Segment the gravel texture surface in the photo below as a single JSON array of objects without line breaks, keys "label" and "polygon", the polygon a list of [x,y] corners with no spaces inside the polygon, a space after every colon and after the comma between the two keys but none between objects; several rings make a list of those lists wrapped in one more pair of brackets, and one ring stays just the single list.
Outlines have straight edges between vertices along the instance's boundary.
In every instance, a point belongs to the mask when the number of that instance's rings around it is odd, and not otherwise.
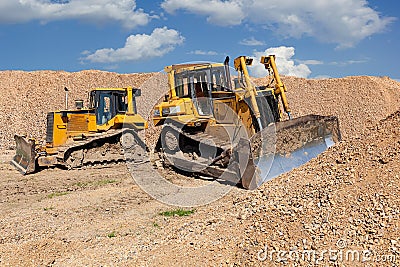
[{"label": "gravel texture surface", "polygon": [[[343,138],[360,134],[367,125],[373,125],[390,114],[398,110],[400,106],[400,83],[387,77],[354,76],[354,77],[323,79],[309,79],[290,77],[285,77],[283,81],[288,89],[287,96],[294,117],[310,114],[327,115],[333,115],[338,117]],[[257,84],[265,82],[265,79],[256,79]]]},{"label": "gravel texture surface", "polygon": [[[64,85],[70,89],[70,107],[74,98],[84,98],[90,87],[142,86],[142,95],[138,103],[141,114],[147,118],[153,104],[165,93],[165,75],[159,75],[147,82],[155,74],[119,74],[97,71],[86,71],[74,73],[47,71],[30,72],[2,71],[0,75],[2,124],[0,144],[3,152],[0,162],[0,266],[316,266],[400,266],[399,202],[400,188],[400,118],[399,105],[400,83],[385,77],[348,77],[340,79],[312,80],[284,77],[293,114],[299,116],[311,113],[338,116],[344,140],[301,167],[267,182],[256,191],[246,191],[235,187],[223,198],[210,204],[196,208],[187,216],[167,216],[160,213],[178,209],[158,202],[150,197],[136,185],[125,165],[115,165],[105,168],[74,170],[49,169],[27,176],[22,176],[7,163],[12,152],[5,150],[13,146],[12,136],[16,132],[26,132],[39,138],[44,135],[46,111],[64,108]],[[190,185],[193,178],[188,178],[180,184]]]},{"label": "gravel texture surface", "polygon": [[[91,88],[100,87],[123,87],[130,86],[142,88],[142,96],[138,98],[138,111],[143,117],[148,118],[155,103],[167,93],[168,88],[166,75],[161,73],[148,73],[122,74],[93,70],[79,72],[49,71],[35,71],[31,72],[15,71],[0,71],[0,112],[4,115],[0,117],[0,123],[8,126],[0,128],[0,150],[13,149],[14,145],[13,137],[15,133],[26,134],[39,140],[45,137],[46,112],[65,108],[65,96],[64,87],[69,88],[69,107],[74,108],[74,99],[83,99],[87,105],[88,92]],[[338,79],[324,79],[314,80],[291,77],[284,77],[283,81],[288,89],[288,99],[294,116],[300,116],[308,114],[334,115],[339,117],[342,134],[344,138],[359,134],[366,125],[371,125],[398,109],[400,105],[400,83],[385,77],[364,77],[358,76]],[[155,135],[154,129],[150,128],[147,134],[150,138]],[[256,79],[255,84],[265,84],[265,79]]]}]

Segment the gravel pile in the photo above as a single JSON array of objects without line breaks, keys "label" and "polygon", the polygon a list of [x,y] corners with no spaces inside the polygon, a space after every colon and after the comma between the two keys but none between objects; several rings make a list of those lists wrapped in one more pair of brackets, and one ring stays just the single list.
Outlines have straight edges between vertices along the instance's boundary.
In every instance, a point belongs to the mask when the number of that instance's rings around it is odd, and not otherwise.
[{"label": "gravel pile", "polygon": [[[74,108],[74,99],[82,99],[86,102],[89,89],[97,87],[120,87],[133,86],[142,88],[142,95],[138,100],[138,109],[140,114],[146,118],[149,118],[153,105],[168,91],[166,74],[158,73],[146,73],[122,74],[93,70],[79,72],[49,71],[35,71],[31,72],[15,71],[0,71],[0,110],[1,114],[0,123],[8,126],[0,128],[0,150],[10,149],[14,148],[13,134],[17,133],[24,134],[39,139],[44,138],[46,117],[48,111],[65,108],[65,98],[64,87],[69,88],[69,107]],[[318,80],[289,77],[284,77],[283,79],[288,89],[288,98],[295,117],[308,114],[335,115],[339,117],[343,137],[359,134],[366,125],[372,125],[398,109],[400,105],[400,83],[385,77],[349,77],[338,79],[322,79]],[[152,142],[157,133],[152,127],[146,133],[147,138]],[[255,79],[257,84],[264,84],[266,79]]]},{"label": "gravel pile", "polygon": [[[399,230],[400,208],[400,176],[399,154],[400,150],[400,112],[396,112],[375,126],[370,127],[357,137],[350,137],[301,167],[268,182],[256,191],[233,191],[230,195],[219,201],[198,209],[190,218],[172,220],[162,225],[164,236],[155,240],[150,251],[139,256],[138,261],[142,263],[156,252],[160,255],[180,255],[181,250],[191,258],[182,258],[182,264],[186,266],[200,261],[205,265],[252,266],[398,266],[400,262],[400,234]],[[164,258],[157,258],[151,264],[168,264]]]},{"label": "gravel pile", "polygon": [[[344,254],[350,250],[357,250],[361,256],[363,250],[371,251],[369,263],[380,259],[381,265],[391,265],[389,261],[383,263],[383,256],[396,256],[398,265],[400,261],[400,235],[399,231],[400,201],[398,197],[400,193],[400,160],[400,112],[396,112],[373,127],[368,127],[360,137],[352,137],[327,151],[304,166],[264,185],[261,190],[244,198],[239,197],[234,201],[239,209],[240,216],[247,218],[246,225],[250,238],[254,245],[254,251],[260,251],[265,244],[270,248],[270,252],[277,249],[288,251],[321,250],[342,250]],[[324,262],[352,264],[351,260],[330,260],[326,256]],[[308,262],[298,260],[299,266]],[[252,259],[255,263],[258,259],[253,255]]]},{"label": "gravel pile", "polygon": [[[287,96],[294,117],[301,116],[308,114],[331,115],[338,116],[343,139],[344,138],[360,134],[366,125],[373,125],[390,114],[396,111],[400,108],[400,83],[386,77],[357,76],[353,77],[322,79],[309,79],[290,77],[284,77],[283,81],[288,89]],[[260,84],[265,83],[265,79],[257,79],[255,84]]]}]

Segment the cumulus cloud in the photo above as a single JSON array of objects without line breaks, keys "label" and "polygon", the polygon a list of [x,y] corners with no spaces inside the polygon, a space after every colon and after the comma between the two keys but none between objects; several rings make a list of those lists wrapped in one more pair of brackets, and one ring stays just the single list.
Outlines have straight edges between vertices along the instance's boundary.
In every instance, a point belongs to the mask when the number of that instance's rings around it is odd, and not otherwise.
[{"label": "cumulus cloud", "polygon": [[61,1],[39,0],[0,0],[0,23],[22,23],[34,20],[40,21],[44,23],[50,21],[70,19],[78,19],[88,21],[95,23],[103,24],[108,21],[116,21],[120,23],[126,28],[131,29],[140,25],[146,25],[155,16],[150,16],[141,9],[137,9],[136,5],[136,1],[132,0],[115,1],[111,0],[77,0]]},{"label": "cumulus cloud", "polygon": [[301,64],[310,65],[320,65],[324,64],[324,62],[319,60],[297,60],[295,61]]},{"label": "cumulus cloud", "polygon": [[243,40],[239,42],[239,44],[247,46],[257,46],[264,45],[266,44],[262,41],[257,40],[253,37],[245,39],[243,39]]},{"label": "cumulus cloud", "polygon": [[162,7],[169,13],[173,13],[179,10],[184,10],[192,13],[206,16],[209,22],[224,26],[231,25],[238,25],[245,21],[257,24],[274,31],[278,34],[284,37],[292,37],[299,38],[303,36],[310,36],[318,39],[323,42],[336,43],[341,48],[354,46],[358,42],[374,34],[384,31],[390,23],[396,19],[392,17],[383,17],[375,10],[368,6],[368,2],[364,0],[322,0],[310,2],[309,0],[270,0],[268,1],[262,0],[164,0]]},{"label": "cumulus cloud", "polygon": [[202,55],[206,55],[210,56],[214,55],[218,55],[218,53],[214,51],[208,51],[198,50],[194,50],[196,51],[192,51],[188,54]]},{"label": "cumulus cloud", "polygon": [[164,28],[155,28],[150,35],[142,34],[130,35],[126,40],[124,47],[115,49],[113,48],[106,48],[100,49],[91,54],[87,55],[84,59],[91,62],[108,63],[128,61],[136,61],[156,57],[160,57],[175,49],[176,46],[181,44],[184,42],[184,38],[177,30]]},{"label": "cumulus cloud", "polygon": [[173,13],[177,10],[182,9],[187,10],[194,13],[206,16],[208,22],[219,25],[224,26],[232,25],[236,25],[240,24],[245,17],[241,1],[230,1],[208,0],[205,1],[201,0],[165,0],[161,5],[164,10],[169,13]]},{"label": "cumulus cloud", "polygon": [[292,47],[279,46],[281,47],[275,47],[269,48],[264,51],[255,51],[253,54],[253,66],[249,67],[252,76],[257,77],[262,77],[267,75],[268,73],[263,64],[259,63],[261,56],[276,55],[276,63],[278,70],[281,75],[293,76],[306,78],[311,74],[311,70],[309,68],[306,64],[295,64],[293,57],[295,54],[295,49]]},{"label": "cumulus cloud", "polygon": [[361,64],[369,62],[370,59],[368,58],[360,60],[350,60],[337,62],[337,61],[327,63],[330,65],[345,66],[356,64]]}]

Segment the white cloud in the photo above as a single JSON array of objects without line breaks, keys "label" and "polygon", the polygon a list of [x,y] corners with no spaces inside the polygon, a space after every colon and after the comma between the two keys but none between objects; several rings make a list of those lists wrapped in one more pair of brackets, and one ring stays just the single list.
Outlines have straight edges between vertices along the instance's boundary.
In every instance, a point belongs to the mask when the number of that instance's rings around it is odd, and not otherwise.
[{"label": "white cloud", "polygon": [[297,60],[295,61],[301,64],[310,65],[320,65],[324,64],[324,62],[319,60]]},{"label": "white cloud", "polygon": [[206,16],[209,22],[224,26],[231,25],[238,25],[245,21],[257,24],[274,31],[278,34],[284,37],[292,37],[299,38],[303,36],[311,36],[325,42],[338,44],[338,48],[350,47],[371,35],[384,31],[387,27],[395,18],[382,16],[375,10],[369,7],[367,0],[321,0],[317,1],[301,0],[225,0],[164,0],[162,7],[169,13],[173,13],[178,10],[185,10],[192,13]]},{"label": "white cloud", "polygon": [[369,62],[370,59],[368,58],[360,60],[350,60],[338,62],[334,61],[335,62],[330,62],[329,65],[344,66],[346,66],[356,64],[361,64]]},{"label": "white cloud", "polygon": [[182,44],[184,41],[184,37],[180,35],[180,33],[173,29],[168,29],[164,27],[162,28],[157,28],[149,35],[144,34],[130,35],[126,40],[124,47],[116,49],[110,48],[106,48],[100,49],[85,57],[85,60],[93,62],[107,63],[129,61],[135,61],[142,60],[154,57],[160,57],[175,49],[176,46]]},{"label": "white cloud", "polygon": [[88,55],[92,53],[88,50],[85,50],[81,52],[81,55]]},{"label": "white cloud", "polygon": [[268,73],[263,64],[259,63],[261,56],[275,55],[277,59],[275,59],[279,74],[283,75],[301,77],[306,78],[311,74],[311,70],[309,68],[306,64],[300,64],[296,65],[293,58],[295,54],[295,49],[292,47],[279,46],[281,47],[272,47],[260,52],[256,51],[253,54],[253,66],[249,67],[252,76],[257,77],[262,77],[267,75]]},{"label": "white cloud", "polygon": [[207,55],[209,56],[214,55],[218,55],[218,53],[214,51],[208,51],[198,50],[194,50],[196,51],[192,51],[188,54],[203,55]]},{"label": "white cloud", "polygon": [[58,2],[46,0],[0,0],[0,23],[22,23],[34,20],[38,20],[44,23],[57,20],[74,19],[89,21],[95,23],[103,24],[109,21],[116,21],[120,23],[126,28],[131,29],[139,25],[145,25],[156,16],[151,16],[142,10],[136,8],[136,1],[132,0],[112,1],[114,0],[80,0],[60,1]]},{"label": "white cloud", "polygon": [[239,44],[249,46],[257,46],[264,45],[266,44],[262,41],[257,40],[253,37],[247,39],[243,39],[243,40],[239,42]]},{"label": "white cloud", "polygon": [[234,25],[240,24],[245,17],[241,1],[230,1],[208,0],[205,1],[201,0],[165,0],[161,5],[164,10],[169,13],[173,13],[179,9],[184,9],[197,14],[204,15],[207,17],[207,21],[211,23],[223,26]]}]

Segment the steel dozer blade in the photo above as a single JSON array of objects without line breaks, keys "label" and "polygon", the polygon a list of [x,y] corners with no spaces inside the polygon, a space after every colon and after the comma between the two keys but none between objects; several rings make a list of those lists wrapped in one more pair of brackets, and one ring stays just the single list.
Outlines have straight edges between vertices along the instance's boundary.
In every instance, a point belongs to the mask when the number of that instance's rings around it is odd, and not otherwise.
[{"label": "steel dozer blade", "polygon": [[37,154],[35,150],[35,141],[33,140],[28,140],[23,136],[15,135],[14,138],[16,142],[16,153],[12,160],[11,160],[10,164],[17,168],[17,170],[23,174],[26,174],[34,172],[36,167],[36,162]]},{"label": "steel dozer blade", "polygon": [[273,124],[264,129],[255,135],[249,140],[241,139],[235,150],[237,155],[243,155],[237,158],[240,165],[246,164],[245,162],[239,162],[241,158],[248,161],[245,170],[243,174],[241,174],[243,187],[249,189],[255,189],[265,182],[304,164],[324,151],[335,143],[341,140],[339,125],[337,117],[331,116],[308,115],[294,119]]}]

